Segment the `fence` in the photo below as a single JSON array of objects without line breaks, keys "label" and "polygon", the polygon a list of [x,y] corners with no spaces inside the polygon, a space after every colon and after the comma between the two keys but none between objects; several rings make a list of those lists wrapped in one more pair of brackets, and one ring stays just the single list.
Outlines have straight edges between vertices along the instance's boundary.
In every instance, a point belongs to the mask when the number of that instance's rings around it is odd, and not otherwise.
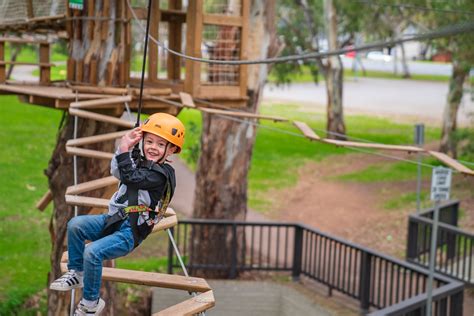
[{"label": "fence", "polygon": [[[463,231],[454,226],[457,226],[459,210],[459,201],[452,201],[440,206],[440,222],[438,228],[437,245],[435,257],[436,259],[436,271],[454,278],[466,283],[470,285],[474,285],[474,275],[472,270],[474,269],[473,251],[474,245],[474,235]],[[428,267],[432,226],[433,208],[427,211],[409,216],[407,247],[407,260],[424,267]]]},{"label": "fence", "polygon": [[[362,311],[374,310],[373,315],[417,315],[425,312],[427,295],[426,290],[428,271],[416,265],[401,261],[349,242],[323,233],[304,225],[293,223],[253,222],[239,222],[220,220],[204,220],[195,219],[181,221],[174,231],[178,245],[182,252],[187,267],[191,273],[196,270],[211,270],[227,272],[229,278],[235,278],[240,271],[289,271],[296,280],[302,275],[326,285],[330,292],[336,290],[359,301]],[[436,275],[434,283],[433,308],[435,315],[462,315],[463,297],[463,284],[440,275]],[[207,242],[207,249],[221,247],[218,252],[206,252],[205,256],[197,247],[196,240]],[[179,266],[170,244],[168,273],[173,273],[173,268]]]}]

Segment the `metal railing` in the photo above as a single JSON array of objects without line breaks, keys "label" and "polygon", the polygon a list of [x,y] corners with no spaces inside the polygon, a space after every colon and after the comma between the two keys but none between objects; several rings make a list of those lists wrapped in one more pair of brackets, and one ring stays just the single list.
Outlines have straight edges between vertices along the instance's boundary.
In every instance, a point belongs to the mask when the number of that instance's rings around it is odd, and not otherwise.
[{"label": "metal railing", "polygon": [[[375,315],[399,315],[424,313],[426,305],[426,285],[428,277],[428,271],[416,265],[387,256],[372,250],[326,234],[305,225],[294,223],[262,222],[238,222],[222,220],[207,220],[193,219],[181,221],[174,230],[178,245],[182,251],[185,263],[191,274],[198,270],[210,270],[226,272],[229,278],[235,278],[239,272],[263,270],[268,271],[289,271],[295,280],[303,275],[327,286],[330,294],[334,289],[359,301],[361,309],[366,313],[372,309]],[[463,284],[438,274],[434,278],[433,312],[437,315],[462,315],[463,295]],[[210,251],[203,255],[195,240],[205,241],[210,248],[221,247],[218,252]],[[168,263],[168,272],[173,274],[173,268],[178,266],[178,262],[170,251]],[[218,253],[214,257],[210,253]]]},{"label": "metal railing", "polygon": [[[452,201],[445,204],[440,207],[440,222],[438,228],[437,245],[435,257],[436,259],[436,271],[461,281],[470,285],[474,285],[474,257],[474,234],[469,233],[457,228],[459,209],[459,201]],[[406,256],[408,261],[428,268],[429,260],[433,210],[432,208],[422,213],[409,215],[407,246],[407,252]]]}]

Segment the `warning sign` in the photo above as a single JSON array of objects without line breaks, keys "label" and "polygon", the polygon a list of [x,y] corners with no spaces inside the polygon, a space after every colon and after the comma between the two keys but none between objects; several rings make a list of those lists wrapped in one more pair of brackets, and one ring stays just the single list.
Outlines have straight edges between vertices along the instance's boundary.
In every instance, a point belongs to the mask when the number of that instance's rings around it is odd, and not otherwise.
[{"label": "warning sign", "polygon": [[451,178],[452,171],[448,168],[441,167],[437,167],[433,169],[432,175],[431,194],[431,200],[438,201],[444,200],[448,200],[450,196]]}]

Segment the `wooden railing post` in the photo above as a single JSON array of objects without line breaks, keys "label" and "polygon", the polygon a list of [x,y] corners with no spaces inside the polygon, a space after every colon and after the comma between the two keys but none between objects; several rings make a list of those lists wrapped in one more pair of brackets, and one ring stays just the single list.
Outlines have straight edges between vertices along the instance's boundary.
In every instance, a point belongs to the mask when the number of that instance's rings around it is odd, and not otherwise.
[{"label": "wooden railing post", "polygon": [[45,85],[51,84],[50,83],[50,73],[51,71],[49,63],[50,61],[50,47],[49,43],[41,43],[40,46],[39,50],[40,74],[40,84]]},{"label": "wooden railing post", "polygon": [[360,307],[364,313],[368,312],[370,305],[370,296],[371,274],[371,267],[372,255],[364,251],[361,254],[360,272],[359,285]]},{"label": "wooden railing post", "polygon": [[5,43],[4,41],[0,41],[0,84],[5,83],[6,81],[6,66],[3,62],[5,61]]}]

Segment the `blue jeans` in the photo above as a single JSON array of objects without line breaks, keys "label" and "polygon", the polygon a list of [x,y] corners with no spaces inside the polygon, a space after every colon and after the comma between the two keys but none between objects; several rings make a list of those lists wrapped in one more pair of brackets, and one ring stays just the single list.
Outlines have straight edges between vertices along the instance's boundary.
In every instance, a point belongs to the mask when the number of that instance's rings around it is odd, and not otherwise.
[{"label": "blue jeans", "polygon": [[[126,255],[132,251],[134,247],[134,242],[133,235],[129,221],[125,219],[119,230],[108,236],[101,238],[101,234],[104,227],[107,215],[103,214],[99,215],[87,215],[77,216],[71,219],[68,223],[67,235],[68,239],[68,266],[69,270],[84,271],[84,282],[83,297],[87,300],[96,300],[100,297],[100,292],[102,272],[102,264],[103,260],[108,260],[117,258]],[[93,241],[85,247],[86,240]]]}]

